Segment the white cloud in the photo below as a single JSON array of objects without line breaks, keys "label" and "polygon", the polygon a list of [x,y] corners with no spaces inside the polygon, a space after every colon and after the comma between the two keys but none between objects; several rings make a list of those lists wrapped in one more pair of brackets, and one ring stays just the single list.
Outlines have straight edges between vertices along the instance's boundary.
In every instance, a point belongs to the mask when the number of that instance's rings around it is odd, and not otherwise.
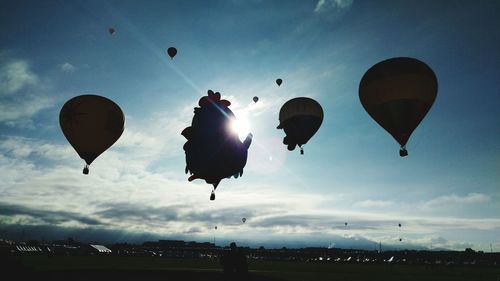
[{"label": "white cloud", "polygon": [[354,204],[354,207],[367,208],[381,208],[388,207],[394,205],[394,202],[390,201],[374,200],[363,200],[365,201],[361,201]]},{"label": "white cloud", "polygon": [[60,65],[60,67],[61,71],[65,72],[70,73],[74,72],[76,69],[71,63],[67,62],[65,63]]},{"label": "white cloud", "polygon": [[454,194],[437,197],[430,200],[422,204],[423,209],[424,208],[447,207],[457,205],[465,205],[485,203],[489,201],[490,197],[486,195],[479,193],[470,193],[464,196],[461,196]]},{"label": "white cloud", "polygon": [[0,151],[5,154],[10,156],[15,159],[19,159],[28,158],[34,155],[38,157],[41,157],[47,160],[59,160],[63,159],[67,160],[74,156],[74,152],[72,147],[68,145],[55,144],[40,140],[22,137],[6,137],[0,139]]},{"label": "white cloud", "polygon": [[153,114],[152,117],[141,120],[128,116],[126,118],[125,131],[118,141],[112,146],[121,151],[128,151],[129,157],[137,161],[144,161],[151,162],[159,158],[166,158],[183,154],[183,149],[171,149],[174,148],[181,148],[186,140],[181,134],[182,130],[189,125],[186,121],[192,119],[192,107],[178,110]]},{"label": "white cloud", "polygon": [[0,122],[4,122],[8,125],[12,125],[15,126],[21,124],[26,124],[25,121],[29,119],[40,111],[53,105],[54,99],[46,96],[25,95],[20,98],[12,99],[0,99]]},{"label": "white cloud", "polygon": [[348,10],[352,5],[354,1],[355,0],[319,0],[314,11],[316,13],[320,13],[333,12],[338,13],[339,11]]},{"label": "white cloud", "polygon": [[8,58],[0,53],[0,89],[0,122],[10,126],[21,128],[33,128],[34,124],[32,117],[44,109],[52,106],[55,99],[46,94],[50,83],[45,79],[43,84],[38,82],[42,79],[30,70],[29,64],[26,60],[13,58]]},{"label": "white cloud", "polygon": [[32,72],[29,68],[29,64],[23,60],[16,59],[12,60],[0,67],[0,96],[9,96],[15,94],[23,88],[29,85],[36,85],[38,81],[37,75]]},{"label": "white cloud", "polygon": [[468,248],[473,248],[474,244],[466,242],[460,241],[452,241],[440,236],[436,235],[429,235],[419,238],[410,240],[412,244],[423,245],[431,249],[448,249],[462,251]]}]

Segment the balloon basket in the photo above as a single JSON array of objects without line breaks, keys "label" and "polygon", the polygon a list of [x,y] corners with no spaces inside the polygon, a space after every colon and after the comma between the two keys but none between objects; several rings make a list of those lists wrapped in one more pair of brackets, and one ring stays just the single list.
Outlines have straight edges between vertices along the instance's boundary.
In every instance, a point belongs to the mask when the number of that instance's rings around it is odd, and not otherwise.
[{"label": "balloon basket", "polygon": [[408,152],[405,148],[401,148],[399,152],[399,155],[402,157],[408,156]]},{"label": "balloon basket", "polygon": [[212,201],[215,200],[215,194],[213,190],[210,196],[210,200]]},{"label": "balloon basket", "polygon": [[89,173],[89,169],[88,165],[85,165],[84,169],[83,170],[83,174],[88,175]]}]

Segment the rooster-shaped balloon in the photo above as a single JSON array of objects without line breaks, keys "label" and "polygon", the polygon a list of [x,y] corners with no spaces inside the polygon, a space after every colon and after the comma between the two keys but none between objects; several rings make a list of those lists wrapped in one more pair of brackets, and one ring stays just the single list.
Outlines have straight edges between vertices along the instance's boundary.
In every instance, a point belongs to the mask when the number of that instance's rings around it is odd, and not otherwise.
[{"label": "rooster-shaped balloon", "polygon": [[246,138],[242,143],[238,137],[238,134],[231,129],[231,122],[234,122],[235,116],[233,112],[229,109],[231,103],[226,100],[221,100],[221,93],[209,90],[208,95],[201,98],[198,103],[199,107],[194,107],[194,115],[191,126],[184,129],[181,134],[188,140],[183,146],[186,156],[186,167],[185,172],[191,174],[188,180],[191,181],[195,179],[204,179],[208,184],[212,184],[214,188],[211,193],[210,200],[214,200],[216,196],[214,192],[221,180],[233,176],[236,178],[243,174],[243,169],[247,161],[248,149],[252,140],[252,134],[248,134]]}]

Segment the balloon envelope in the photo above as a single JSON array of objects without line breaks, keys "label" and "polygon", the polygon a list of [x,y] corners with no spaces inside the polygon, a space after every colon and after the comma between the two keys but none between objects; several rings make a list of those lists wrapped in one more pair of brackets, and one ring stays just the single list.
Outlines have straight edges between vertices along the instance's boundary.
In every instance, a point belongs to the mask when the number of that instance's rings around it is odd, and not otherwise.
[{"label": "balloon envelope", "polygon": [[316,101],[310,98],[304,97],[299,97],[287,101],[281,108],[279,114],[279,119],[280,123],[277,129],[284,129],[286,136],[282,142],[288,146],[288,150],[294,150],[296,145],[300,147],[306,143],[318,130],[323,120],[323,111],[321,105]]},{"label": "balloon envelope", "polygon": [[82,95],[73,98],[66,102],[60,111],[59,120],[63,134],[79,155],[89,165],[101,154],[117,141],[123,132],[125,119],[123,112],[117,104],[110,100],[104,97],[96,95]]},{"label": "balloon envelope", "polygon": [[242,218],[242,222],[245,223],[246,222],[246,218]]},{"label": "balloon envelope", "polygon": [[114,35],[116,32],[117,31],[113,28],[109,28],[108,31],[110,35]]},{"label": "balloon envelope", "polygon": [[186,173],[190,172],[192,176],[189,177],[189,181],[199,178],[204,180],[208,183],[213,185],[215,189],[221,180],[233,176],[236,178],[242,175],[244,166],[246,165],[248,150],[252,140],[252,134],[248,135],[245,141],[241,142],[237,133],[231,130],[231,123],[235,117],[233,113],[229,108],[230,102],[226,100],[221,100],[220,93],[209,90],[208,95],[201,98],[198,103],[200,107],[196,107],[191,126],[184,129],[181,134],[188,140],[184,145],[186,157]]},{"label": "balloon envelope", "polygon": [[260,99],[256,96],[254,96],[253,99],[253,100],[255,103]]},{"label": "balloon envelope", "polygon": [[279,87],[281,85],[283,81],[281,80],[283,79],[278,78],[276,81],[276,83]]},{"label": "balloon envelope", "polygon": [[362,105],[369,115],[381,126],[394,137],[403,149],[412,133],[420,123],[430,109],[437,95],[438,85],[437,79],[432,69],[423,62],[413,58],[402,57],[385,60],[374,65],[365,73],[360,82],[359,89],[359,97]]},{"label": "balloon envelope", "polygon": [[169,47],[167,51],[167,52],[171,59],[173,59],[177,53],[177,49],[173,47]]}]

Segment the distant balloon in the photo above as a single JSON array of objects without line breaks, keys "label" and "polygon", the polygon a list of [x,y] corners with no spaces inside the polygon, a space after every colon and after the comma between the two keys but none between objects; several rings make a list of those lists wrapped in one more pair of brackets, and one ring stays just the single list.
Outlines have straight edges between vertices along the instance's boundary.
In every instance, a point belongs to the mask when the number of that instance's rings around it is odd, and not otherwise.
[{"label": "distant balloon", "polygon": [[242,218],[242,222],[245,223],[246,222],[246,218]]},{"label": "distant balloon", "polygon": [[283,81],[281,80],[283,79],[278,78],[276,81],[276,83],[279,87],[281,85]]},{"label": "distant balloon", "polygon": [[283,144],[287,145],[289,151],[294,150],[297,145],[301,148],[301,154],[303,154],[303,150],[302,145],[306,144],[309,139],[317,132],[323,120],[323,111],[321,105],[316,101],[310,98],[304,97],[299,97],[287,101],[281,108],[279,114],[279,119],[280,123],[277,129],[284,129],[286,135],[283,140]]},{"label": "distant balloon", "polygon": [[177,49],[173,47],[169,47],[167,51],[167,52],[171,59],[172,59],[176,56],[177,52]]},{"label": "distant balloon", "polygon": [[401,227],[401,224],[399,222],[398,226]]},{"label": "distant balloon", "polygon": [[110,35],[115,35],[116,31],[114,28],[109,28],[108,31]]},{"label": "distant balloon", "polygon": [[217,230],[217,226],[215,226],[215,230]]},{"label": "distant balloon", "polygon": [[255,103],[260,99],[256,96],[254,96],[253,99],[253,100]]},{"label": "distant balloon", "polygon": [[86,164],[83,173],[88,174],[88,166],[101,154],[115,143],[124,131],[124,124],[125,118],[123,112],[117,104],[110,100],[104,97],[96,95],[82,95],[73,98],[65,103],[60,112],[59,118],[60,126],[65,137],[77,152],[81,158],[85,160]]},{"label": "distant balloon", "polygon": [[395,140],[401,145],[400,156],[404,157],[408,155],[406,145],[412,133],[424,118],[432,106],[437,94],[438,86],[438,81],[432,69],[423,62],[413,58],[403,57],[398,57],[382,61],[374,65],[365,73],[360,82],[359,89],[359,96],[361,103],[370,116],[381,126],[392,135]]},{"label": "distant balloon", "polygon": [[241,142],[236,132],[228,129],[235,118],[234,114],[229,108],[230,102],[226,100],[221,100],[221,93],[209,90],[208,95],[201,98],[198,103],[199,107],[194,108],[194,115],[191,126],[184,129],[181,134],[188,140],[183,146],[186,156],[186,165],[185,172],[191,174],[188,180],[203,179],[209,184],[213,185],[214,189],[211,194],[210,200],[214,200],[216,196],[214,192],[220,182],[224,178],[237,177],[242,176],[245,165],[247,160],[248,150],[252,140],[252,134],[248,134],[245,140]]},{"label": "distant balloon", "polygon": [[344,223],[346,227],[348,224],[347,222]]}]

